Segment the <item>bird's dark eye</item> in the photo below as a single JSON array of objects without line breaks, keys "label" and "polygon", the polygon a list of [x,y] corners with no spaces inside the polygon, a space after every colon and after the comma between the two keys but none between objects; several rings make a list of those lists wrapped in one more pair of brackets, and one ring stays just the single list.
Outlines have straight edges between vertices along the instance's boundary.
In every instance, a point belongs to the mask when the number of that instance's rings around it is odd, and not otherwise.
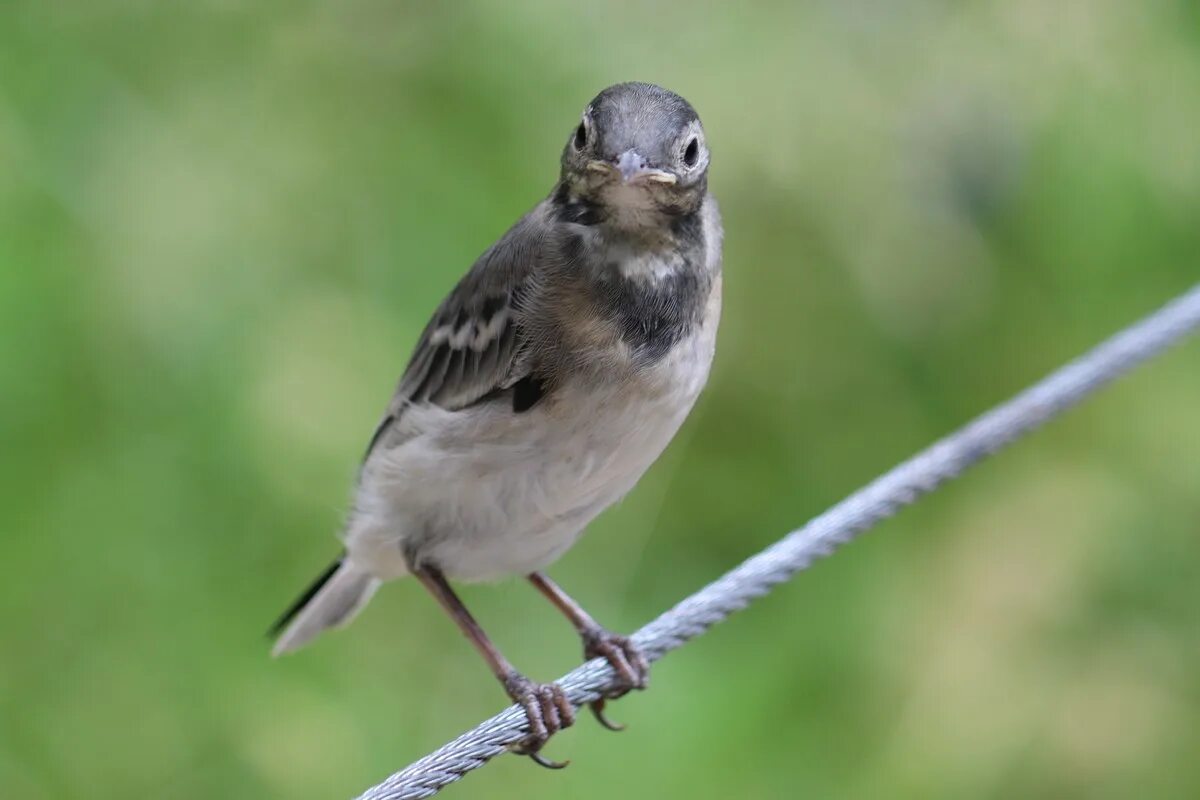
[{"label": "bird's dark eye", "polygon": [[689,141],[683,153],[683,160],[685,165],[690,168],[695,166],[698,162],[699,152],[698,138],[692,137]]},{"label": "bird's dark eye", "polygon": [[587,129],[585,123],[581,122],[575,132],[573,142],[576,150],[582,150],[587,142]]}]

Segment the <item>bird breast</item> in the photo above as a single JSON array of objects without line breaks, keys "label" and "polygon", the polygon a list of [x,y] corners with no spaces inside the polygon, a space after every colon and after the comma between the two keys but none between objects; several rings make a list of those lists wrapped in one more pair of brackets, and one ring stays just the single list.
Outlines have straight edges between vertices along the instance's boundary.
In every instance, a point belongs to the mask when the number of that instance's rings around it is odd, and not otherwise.
[{"label": "bird breast", "polygon": [[351,554],[388,578],[404,573],[407,561],[434,564],[458,580],[485,580],[543,569],[567,550],[594,517],[629,491],[670,442],[704,387],[713,355],[720,300],[719,278],[708,300],[705,320],[651,366],[570,382],[521,415],[498,402],[451,413],[431,405],[408,408],[403,422],[415,433],[402,444],[375,457],[365,466],[346,542]]}]

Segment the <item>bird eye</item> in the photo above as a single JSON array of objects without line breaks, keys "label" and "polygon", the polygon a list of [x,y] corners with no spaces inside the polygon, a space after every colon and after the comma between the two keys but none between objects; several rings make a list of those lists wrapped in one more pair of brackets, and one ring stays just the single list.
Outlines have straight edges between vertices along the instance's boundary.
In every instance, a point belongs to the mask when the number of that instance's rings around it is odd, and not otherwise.
[{"label": "bird eye", "polygon": [[587,128],[585,123],[581,121],[574,135],[573,143],[576,150],[582,150],[587,142]]},{"label": "bird eye", "polygon": [[699,146],[697,137],[693,136],[688,142],[683,153],[683,162],[688,168],[695,167],[698,162],[699,154]]}]

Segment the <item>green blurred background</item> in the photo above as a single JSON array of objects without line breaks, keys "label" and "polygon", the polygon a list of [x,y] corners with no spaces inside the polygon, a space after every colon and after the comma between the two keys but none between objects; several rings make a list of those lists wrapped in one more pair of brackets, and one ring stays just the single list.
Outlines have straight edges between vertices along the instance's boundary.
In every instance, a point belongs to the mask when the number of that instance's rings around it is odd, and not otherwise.
[{"label": "green blurred background", "polygon": [[[892,465],[1189,286],[1200,274],[1200,9],[1191,1],[867,0],[747,5],[327,2],[42,2],[0,7],[0,794],[8,798],[348,798],[502,707],[502,693],[451,623],[413,581],[387,587],[354,626],[289,659],[270,661],[262,630],[330,558],[359,456],[427,315],[476,255],[551,188],[560,149],[584,104],[607,83],[654,80],[685,94],[703,114],[714,154],[711,182],[726,215],[726,308],[711,386],[678,440],[625,503],[605,514],[552,573],[610,627],[628,631]],[[507,757],[448,791],[454,797],[1200,797],[1200,343],[1169,354],[656,666],[652,689],[613,707],[630,731],[612,736],[586,720],[547,749],[575,764],[557,775]],[[525,584],[467,587],[464,596],[512,660],[536,677],[558,676],[579,660],[574,634]]]}]

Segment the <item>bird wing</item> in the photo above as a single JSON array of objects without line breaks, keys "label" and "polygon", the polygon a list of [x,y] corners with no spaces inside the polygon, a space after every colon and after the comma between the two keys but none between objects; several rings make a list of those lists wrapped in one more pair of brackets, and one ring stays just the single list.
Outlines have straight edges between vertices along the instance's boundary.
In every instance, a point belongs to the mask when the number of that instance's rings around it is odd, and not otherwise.
[{"label": "bird wing", "polygon": [[451,411],[464,409],[529,377],[527,350],[528,339],[518,318],[523,299],[528,296],[545,238],[544,225],[537,224],[532,214],[521,221],[481,257],[439,306],[421,335],[387,411],[371,439],[364,461],[409,404],[429,403]]}]

